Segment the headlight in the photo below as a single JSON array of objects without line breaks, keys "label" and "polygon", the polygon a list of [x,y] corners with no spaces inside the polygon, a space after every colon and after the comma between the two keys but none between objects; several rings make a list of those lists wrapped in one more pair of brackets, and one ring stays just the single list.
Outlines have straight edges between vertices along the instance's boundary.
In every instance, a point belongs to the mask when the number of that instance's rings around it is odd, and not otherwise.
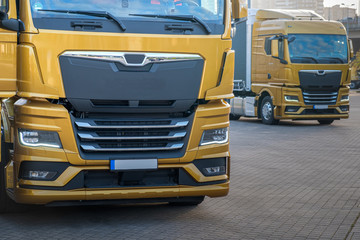
[{"label": "headlight", "polygon": [[62,148],[62,145],[57,132],[46,131],[30,130],[23,129],[19,129],[19,140],[22,145],[32,147],[45,147],[58,148]]},{"label": "headlight", "polygon": [[212,144],[222,144],[228,142],[228,134],[229,128],[221,128],[219,129],[204,130],[200,143],[200,147],[201,146]]},{"label": "headlight", "polygon": [[285,101],[292,102],[299,102],[299,100],[298,96],[291,96],[285,95]]},{"label": "headlight", "polygon": [[341,97],[341,101],[349,101],[349,95],[344,95]]}]

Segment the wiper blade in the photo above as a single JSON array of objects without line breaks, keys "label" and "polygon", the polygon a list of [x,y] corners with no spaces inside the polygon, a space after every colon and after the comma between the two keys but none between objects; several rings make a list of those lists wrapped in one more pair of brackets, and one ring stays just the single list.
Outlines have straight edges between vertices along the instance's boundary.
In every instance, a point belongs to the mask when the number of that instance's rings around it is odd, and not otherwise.
[{"label": "wiper blade", "polygon": [[318,62],[315,58],[311,57],[298,56],[294,56],[293,58],[297,58],[310,59],[316,63],[318,63]]},{"label": "wiper blade", "polygon": [[212,31],[211,28],[210,28],[206,22],[205,22],[200,18],[196,16],[192,15],[170,15],[152,14],[128,14],[131,16],[139,16],[144,17],[161,18],[168,19],[181,20],[190,21],[199,23],[206,31],[209,35]]},{"label": "wiper blade", "polygon": [[323,59],[332,59],[337,60],[341,63],[346,63],[343,61],[344,60],[338,57],[320,57]]},{"label": "wiper blade", "polygon": [[53,12],[62,13],[75,14],[92,16],[97,17],[102,17],[113,20],[118,24],[122,31],[124,31],[126,30],[126,26],[123,24],[121,20],[116,17],[112,14],[106,11],[90,11],[72,10],[65,10],[47,9],[40,9],[37,11]]}]

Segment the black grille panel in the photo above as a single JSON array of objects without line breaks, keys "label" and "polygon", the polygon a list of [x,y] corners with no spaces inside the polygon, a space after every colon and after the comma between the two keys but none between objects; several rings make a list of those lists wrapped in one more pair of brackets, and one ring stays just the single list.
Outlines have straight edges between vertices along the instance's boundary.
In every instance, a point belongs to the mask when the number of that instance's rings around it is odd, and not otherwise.
[{"label": "black grille panel", "polygon": [[299,73],[299,77],[300,83],[303,93],[304,103],[307,105],[336,105],[338,95],[338,91],[340,87],[341,80],[342,74],[341,70],[300,70]]},{"label": "black grille panel", "polygon": [[129,158],[166,157],[180,157],[184,154],[191,128],[193,116],[186,118],[164,119],[91,119],[86,118],[82,119],[73,117],[74,128],[79,150],[84,159],[114,159]]}]

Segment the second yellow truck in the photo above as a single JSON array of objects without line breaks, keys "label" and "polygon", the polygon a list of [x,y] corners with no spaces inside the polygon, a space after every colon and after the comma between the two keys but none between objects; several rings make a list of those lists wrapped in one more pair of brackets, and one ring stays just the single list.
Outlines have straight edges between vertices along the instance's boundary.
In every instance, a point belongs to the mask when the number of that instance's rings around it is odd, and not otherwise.
[{"label": "second yellow truck", "polygon": [[237,25],[237,32],[246,32],[246,34],[238,34],[232,44],[236,52],[235,61],[235,98],[231,100],[231,119],[237,119],[241,116],[261,118],[264,124],[276,124],[282,119],[305,120],[318,120],[320,124],[330,124],[335,120],[349,117],[349,93],[350,75],[349,64],[352,52],[352,46],[347,36],[345,28],[340,22],[326,21],[313,11],[297,10],[261,10],[249,9],[249,17]]}]

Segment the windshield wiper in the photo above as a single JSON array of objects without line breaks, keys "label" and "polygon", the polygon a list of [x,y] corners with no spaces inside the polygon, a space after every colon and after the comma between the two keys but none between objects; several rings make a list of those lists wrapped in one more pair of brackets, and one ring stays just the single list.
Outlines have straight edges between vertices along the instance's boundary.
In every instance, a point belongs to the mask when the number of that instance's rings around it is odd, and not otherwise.
[{"label": "windshield wiper", "polygon": [[309,59],[315,62],[315,63],[319,63],[318,62],[315,58],[311,57],[297,56],[292,57],[294,58],[298,58],[302,59],[300,58],[305,59]]},{"label": "windshield wiper", "polygon": [[332,59],[337,60],[341,63],[344,63],[343,59],[342,59],[338,57],[321,57],[321,59]]},{"label": "windshield wiper", "polygon": [[146,17],[159,18],[170,19],[179,20],[183,20],[187,21],[196,22],[200,24],[206,31],[209,35],[212,31],[211,28],[201,19],[199,17],[192,15],[170,15],[152,14],[128,14],[131,16],[137,16]]},{"label": "windshield wiper", "polygon": [[118,24],[122,31],[124,31],[126,30],[126,26],[123,24],[121,20],[116,17],[112,14],[106,11],[90,11],[72,10],[65,10],[47,9],[40,9],[37,11],[53,12],[62,13],[75,14],[92,16],[97,17],[101,17],[113,20],[114,21]]}]

